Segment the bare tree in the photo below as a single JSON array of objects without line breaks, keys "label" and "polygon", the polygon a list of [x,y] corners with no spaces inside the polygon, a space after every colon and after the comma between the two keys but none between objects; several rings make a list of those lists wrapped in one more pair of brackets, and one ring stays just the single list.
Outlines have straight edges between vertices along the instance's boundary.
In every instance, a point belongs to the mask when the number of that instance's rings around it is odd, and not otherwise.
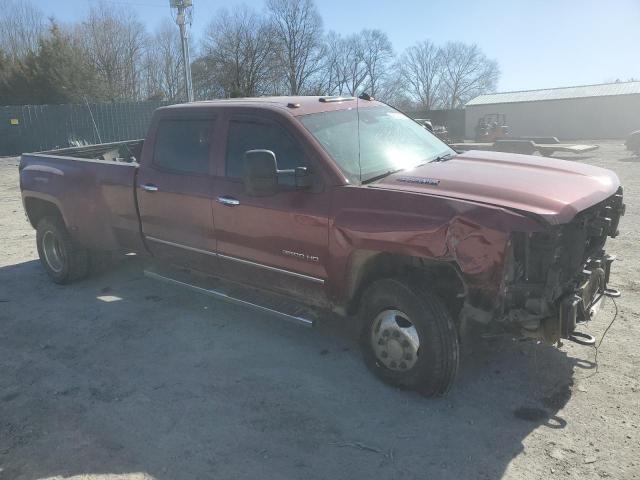
[{"label": "bare tree", "polygon": [[[245,6],[221,10],[210,24],[200,45],[201,53],[192,64],[194,87],[198,98],[298,94],[357,94],[363,90],[400,108],[457,108],[476,95],[494,90],[499,74],[497,63],[487,58],[477,45],[451,42],[440,48],[430,41],[422,41],[407,49],[395,61],[391,42],[383,31],[368,29],[345,37],[332,31],[324,36],[322,21],[313,0],[266,0],[266,14],[259,14]],[[168,20],[151,34],[128,10],[111,7],[108,2],[94,4],[85,21],[48,30],[42,14],[26,0],[0,0],[0,87],[5,92],[20,91],[23,98],[90,98],[96,100],[133,100],[153,98],[175,101],[181,99],[184,88],[183,69],[178,30]],[[44,80],[46,74],[59,79],[64,88],[60,92]]]},{"label": "bare tree", "polygon": [[350,95],[356,95],[361,86],[366,82],[368,73],[367,66],[364,61],[364,54],[365,46],[361,34],[355,34],[344,39],[343,56],[341,60],[347,90]]},{"label": "bare tree", "polygon": [[356,34],[345,38],[335,32],[329,32],[324,40],[323,55],[324,61],[316,77],[317,82],[323,85],[322,94],[350,95],[362,84],[366,77],[366,72],[362,61],[360,39]]},{"label": "bare tree", "polygon": [[422,41],[411,47],[407,48],[399,60],[397,66],[404,88],[409,96],[422,107],[426,109],[438,108],[440,102],[439,97],[441,92],[443,65],[443,57],[442,52],[436,45],[429,41]]},{"label": "bare tree", "polygon": [[375,98],[403,111],[406,111],[415,109],[416,103],[404,87],[404,82],[397,65],[394,65],[384,77],[377,88]]},{"label": "bare tree", "polygon": [[393,48],[391,43],[386,34],[379,30],[363,30],[360,35],[361,60],[365,69],[367,77],[367,90],[370,95],[375,96],[378,94],[378,90],[387,73],[388,66],[393,56]]},{"label": "bare tree", "polygon": [[320,70],[319,80],[320,88],[326,94],[341,94],[345,86],[345,82],[343,72],[341,66],[341,60],[343,56],[343,40],[341,36],[335,32],[331,31],[326,36],[324,44],[325,60]]},{"label": "bare tree", "polygon": [[216,80],[216,72],[215,67],[206,56],[199,56],[192,64],[192,73],[194,93],[194,97],[198,100],[204,100],[218,98],[223,98],[227,96],[221,85]]},{"label": "bare tree", "polygon": [[488,92],[495,91],[500,72],[496,61],[488,59],[476,44],[466,44],[459,42],[449,42],[442,49],[443,70],[442,77],[444,88],[443,103],[452,109],[460,107],[476,96]]},{"label": "bare tree", "polygon": [[326,62],[323,68],[325,75],[331,79],[329,93],[356,95],[359,90],[366,88],[372,95],[376,92],[380,83],[386,72],[385,67],[392,55],[391,44],[383,33],[375,30],[366,30],[345,38],[334,32],[328,34],[325,42],[326,56]]},{"label": "bare tree", "polygon": [[274,44],[273,39],[272,27],[252,10],[244,5],[230,12],[225,9],[219,11],[207,29],[206,36],[202,48],[205,60],[211,62],[215,77],[210,81],[217,81],[227,96],[254,96],[267,92],[272,65]]},{"label": "bare tree", "polygon": [[147,98],[159,98],[174,101],[182,98],[184,91],[183,63],[179,33],[175,25],[167,20],[158,27],[153,36],[149,37],[144,55],[143,76],[144,93]]},{"label": "bare tree", "polygon": [[285,72],[290,94],[297,95],[304,91],[311,77],[319,72],[322,65],[322,20],[312,0],[267,0],[267,6],[273,26],[274,37],[278,44],[275,50],[280,65]]},{"label": "bare tree", "polygon": [[46,33],[47,27],[44,17],[41,11],[37,9],[27,2],[22,0],[0,0],[0,50],[3,50],[8,58],[13,61],[24,58],[27,54],[34,53],[37,51],[40,38]]},{"label": "bare tree", "polygon": [[91,8],[88,19],[83,23],[82,30],[89,60],[98,72],[104,83],[105,94],[109,100],[128,99],[139,99],[141,95],[140,81],[146,37],[144,26],[126,11],[107,8],[105,3]]}]

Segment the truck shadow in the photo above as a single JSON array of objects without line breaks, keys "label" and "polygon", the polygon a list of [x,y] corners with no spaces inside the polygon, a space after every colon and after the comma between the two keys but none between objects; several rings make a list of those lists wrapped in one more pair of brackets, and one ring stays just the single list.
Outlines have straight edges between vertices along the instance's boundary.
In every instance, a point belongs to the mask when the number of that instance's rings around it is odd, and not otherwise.
[{"label": "truck shadow", "polygon": [[[283,323],[279,320],[153,282],[141,276],[140,260],[129,258],[117,269],[66,288],[51,284],[36,260],[0,268],[0,450],[0,479],[37,479],[96,474],[121,474],[127,480],[139,479],[132,472],[141,472],[158,479],[205,478],[378,478],[501,479],[510,463],[524,451],[523,441],[536,429],[562,429],[568,421],[560,412],[571,398],[575,372],[593,367],[587,359],[571,357],[559,349],[501,339],[482,341],[472,355],[464,358],[457,385],[447,397],[433,400],[390,388],[373,379],[362,363],[356,346],[341,326],[329,324],[315,331]],[[585,347],[584,358],[592,354]]]}]

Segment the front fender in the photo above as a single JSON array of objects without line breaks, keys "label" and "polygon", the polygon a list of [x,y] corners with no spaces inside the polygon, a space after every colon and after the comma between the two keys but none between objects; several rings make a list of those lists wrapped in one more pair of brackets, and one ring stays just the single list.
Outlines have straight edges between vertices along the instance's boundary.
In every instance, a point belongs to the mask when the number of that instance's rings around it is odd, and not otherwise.
[{"label": "front fender", "polygon": [[352,290],[353,272],[361,262],[362,252],[380,252],[432,261],[437,261],[455,264],[460,273],[470,297],[483,306],[494,303],[502,284],[505,260],[512,231],[536,231],[544,228],[539,222],[520,213],[494,206],[433,196],[377,189],[355,188],[338,188],[332,202],[333,219],[329,237],[330,258],[328,294],[335,303],[347,303]]}]

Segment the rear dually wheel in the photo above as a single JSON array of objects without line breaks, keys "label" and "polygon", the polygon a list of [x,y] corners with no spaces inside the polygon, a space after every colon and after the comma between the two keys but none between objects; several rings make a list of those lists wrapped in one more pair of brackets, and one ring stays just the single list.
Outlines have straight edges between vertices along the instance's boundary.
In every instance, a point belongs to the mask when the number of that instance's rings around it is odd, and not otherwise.
[{"label": "rear dually wheel", "polygon": [[84,278],[88,271],[89,259],[87,250],[75,244],[71,238],[61,218],[56,216],[46,216],[38,221],[36,237],[37,248],[41,263],[52,281],[59,284],[66,284]]}]

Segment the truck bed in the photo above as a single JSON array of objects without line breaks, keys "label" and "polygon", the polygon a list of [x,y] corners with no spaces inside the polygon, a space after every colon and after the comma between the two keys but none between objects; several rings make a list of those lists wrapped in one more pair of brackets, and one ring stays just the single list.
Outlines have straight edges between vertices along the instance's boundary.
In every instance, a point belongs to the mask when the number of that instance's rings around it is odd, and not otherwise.
[{"label": "truck bed", "polygon": [[144,140],[139,139],[129,141],[119,142],[115,142],[75,147],[71,147],[39,152],[32,155],[42,155],[80,159],[106,160],[109,161],[131,163],[138,162],[142,148]]},{"label": "truck bed", "polygon": [[[37,202],[54,204],[62,215],[72,237],[80,243],[90,248],[105,250],[142,250],[135,189],[139,158],[143,140],[127,141],[22,154],[20,166],[20,178],[24,205],[27,212],[38,212]],[[29,216],[32,223],[37,223],[38,217]]]}]

